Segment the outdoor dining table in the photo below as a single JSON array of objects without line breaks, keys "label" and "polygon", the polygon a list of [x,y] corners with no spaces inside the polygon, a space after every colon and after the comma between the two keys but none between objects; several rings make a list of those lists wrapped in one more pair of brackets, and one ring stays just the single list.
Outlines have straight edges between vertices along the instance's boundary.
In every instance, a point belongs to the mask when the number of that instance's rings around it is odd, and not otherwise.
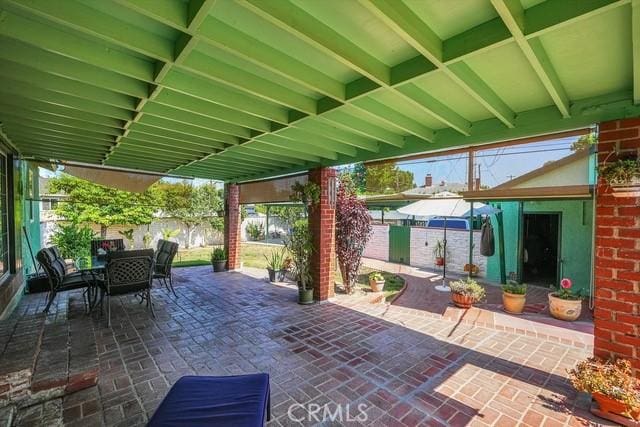
[{"label": "outdoor dining table", "polygon": [[100,258],[93,256],[90,263],[82,262],[78,262],[76,266],[77,271],[80,273],[87,286],[86,292],[88,304],[88,314],[92,311],[97,302],[97,296],[100,288],[98,284],[100,280],[103,280],[106,266],[106,261],[104,258]]}]

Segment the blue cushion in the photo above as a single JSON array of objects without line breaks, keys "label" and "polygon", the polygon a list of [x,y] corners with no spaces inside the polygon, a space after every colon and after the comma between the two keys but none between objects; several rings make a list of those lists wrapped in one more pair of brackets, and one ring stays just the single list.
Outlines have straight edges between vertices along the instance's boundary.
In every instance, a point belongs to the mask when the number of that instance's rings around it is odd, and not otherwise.
[{"label": "blue cushion", "polygon": [[268,413],[270,391],[268,374],[252,374],[248,375],[220,377],[200,376],[186,376],[181,378],[173,385],[149,422],[148,426],[210,426],[263,427],[267,419]]}]

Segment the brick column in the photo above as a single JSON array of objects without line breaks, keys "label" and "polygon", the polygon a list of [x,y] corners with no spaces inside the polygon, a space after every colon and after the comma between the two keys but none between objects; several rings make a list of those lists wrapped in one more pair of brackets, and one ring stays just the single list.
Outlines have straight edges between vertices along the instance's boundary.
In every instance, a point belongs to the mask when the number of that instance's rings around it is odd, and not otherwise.
[{"label": "brick column", "polygon": [[241,235],[240,231],[241,221],[239,199],[239,193],[240,187],[236,184],[226,184],[224,193],[225,197],[224,237],[224,246],[227,252],[228,258],[228,270],[236,270],[240,268],[240,255]]},{"label": "brick column", "polygon": [[[631,359],[637,375],[640,375],[640,198],[630,198],[614,197],[606,183],[600,180],[598,184],[596,203],[596,248],[595,300],[594,323],[595,329],[594,352],[598,356],[607,358],[613,356]],[[598,149],[598,164],[615,161],[619,157],[640,152],[640,118],[601,122]]]},{"label": "brick column", "polygon": [[318,184],[321,189],[320,203],[309,211],[309,225],[315,250],[312,255],[311,270],[314,292],[314,299],[318,301],[326,300],[334,295],[335,243],[335,206],[330,205],[329,185],[331,180],[335,183],[336,171],[329,168],[320,168],[309,171],[309,181]]}]

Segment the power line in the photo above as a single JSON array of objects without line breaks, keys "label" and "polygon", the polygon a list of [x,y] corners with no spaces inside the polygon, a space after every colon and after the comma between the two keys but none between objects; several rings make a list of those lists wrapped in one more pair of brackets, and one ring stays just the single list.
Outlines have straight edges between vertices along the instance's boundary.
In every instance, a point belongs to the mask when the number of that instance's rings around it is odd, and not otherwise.
[{"label": "power line", "polygon": [[[553,148],[536,150],[532,150],[516,152],[510,152],[502,153],[501,156],[505,156],[525,154],[544,152],[564,151],[568,151],[569,147],[564,148]],[[438,159],[426,160],[403,162],[396,162],[397,165],[409,165],[424,164],[444,162],[458,160],[460,159],[449,159]],[[475,158],[493,157],[497,154],[489,154],[485,155],[479,154],[481,155],[476,154]],[[468,157],[467,155],[463,157]]]}]

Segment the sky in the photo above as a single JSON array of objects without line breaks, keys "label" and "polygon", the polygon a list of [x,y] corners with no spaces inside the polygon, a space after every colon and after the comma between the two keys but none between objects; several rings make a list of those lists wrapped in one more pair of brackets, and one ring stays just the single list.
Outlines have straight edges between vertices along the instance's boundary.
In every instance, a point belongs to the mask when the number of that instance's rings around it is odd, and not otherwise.
[{"label": "sky", "polygon": [[[476,165],[480,163],[481,182],[492,187],[511,179],[543,166],[546,162],[556,160],[571,154],[569,147],[578,137],[570,137],[490,150],[476,151]],[[414,174],[414,182],[416,186],[424,185],[424,180],[427,173],[432,175],[434,184],[442,181],[463,183],[467,182],[467,167],[468,159],[466,153],[454,155],[396,163],[400,169],[410,171]]]}]

